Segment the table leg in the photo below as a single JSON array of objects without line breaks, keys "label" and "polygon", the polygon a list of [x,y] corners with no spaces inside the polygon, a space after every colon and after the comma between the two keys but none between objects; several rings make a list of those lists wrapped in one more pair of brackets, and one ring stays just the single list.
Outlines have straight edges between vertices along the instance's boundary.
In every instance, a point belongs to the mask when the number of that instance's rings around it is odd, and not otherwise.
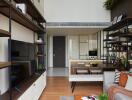
[{"label": "table leg", "polygon": [[73,82],[72,91],[73,94],[76,84],[76,82]]}]

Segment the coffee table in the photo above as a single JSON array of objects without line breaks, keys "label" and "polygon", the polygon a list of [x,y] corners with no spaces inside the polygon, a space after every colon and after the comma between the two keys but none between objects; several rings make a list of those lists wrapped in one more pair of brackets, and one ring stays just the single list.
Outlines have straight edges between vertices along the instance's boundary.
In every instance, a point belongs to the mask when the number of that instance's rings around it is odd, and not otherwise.
[{"label": "coffee table", "polygon": [[74,100],[99,100],[98,96],[83,96],[75,95],[74,98]]}]

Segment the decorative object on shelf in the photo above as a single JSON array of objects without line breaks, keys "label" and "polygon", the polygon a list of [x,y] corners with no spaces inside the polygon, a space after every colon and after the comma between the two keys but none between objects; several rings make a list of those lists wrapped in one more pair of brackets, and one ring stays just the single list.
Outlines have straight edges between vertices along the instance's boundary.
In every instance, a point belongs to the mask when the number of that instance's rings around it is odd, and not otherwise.
[{"label": "decorative object on shelf", "polygon": [[43,43],[43,42],[42,38],[38,38],[40,39],[36,40],[36,43]]},{"label": "decorative object on shelf", "polygon": [[119,17],[118,15],[117,22],[119,22],[123,19],[126,18],[126,14],[124,13],[122,13]]},{"label": "decorative object on shelf", "polygon": [[103,94],[99,95],[99,100],[108,100],[108,95],[105,93],[101,93]]},{"label": "decorative object on shelf", "polygon": [[112,24],[115,24],[117,21],[118,17],[117,16],[115,17],[114,18],[112,22]]},{"label": "decorative object on shelf", "polygon": [[16,9],[17,7],[22,13],[26,14],[26,4],[22,3],[17,3],[16,5]]}]

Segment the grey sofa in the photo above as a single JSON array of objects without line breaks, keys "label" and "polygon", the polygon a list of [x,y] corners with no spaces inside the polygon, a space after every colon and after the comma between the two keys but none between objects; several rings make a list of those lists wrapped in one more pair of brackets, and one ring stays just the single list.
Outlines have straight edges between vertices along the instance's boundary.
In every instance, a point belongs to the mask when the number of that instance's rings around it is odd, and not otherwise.
[{"label": "grey sofa", "polygon": [[[107,93],[109,87],[113,85],[117,85],[118,84],[114,84],[114,80],[115,72],[110,71],[106,71],[105,73],[104,71],[104,75],[103,80],[104,80],[103,87],[103,91]],[[120,93],[119,93],[115,94],[115,95],[114,99],[117,100],[132,100],[132,98]]]}]

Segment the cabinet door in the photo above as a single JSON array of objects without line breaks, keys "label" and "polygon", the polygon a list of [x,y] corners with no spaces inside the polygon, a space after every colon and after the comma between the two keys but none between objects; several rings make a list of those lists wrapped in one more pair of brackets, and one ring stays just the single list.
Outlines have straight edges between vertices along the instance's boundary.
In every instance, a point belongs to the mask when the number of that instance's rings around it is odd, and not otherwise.
[{"label": "cabinet door", "polygon": [[25,94],[23,94],[17,99],[20,100],[33,100],[32,97],[34,93],[33,94],[34,90],[34,85],[31,85],[33,86],[29,86],[31,87],[27,89],[24,93]]},{"label": "cabinet door", "polygon": [[46,72],[44,72],[34,83],[30,86],[31,87],[26,90],[26,92],[17,100],[38,100],[44,89],[46,85]]}]

